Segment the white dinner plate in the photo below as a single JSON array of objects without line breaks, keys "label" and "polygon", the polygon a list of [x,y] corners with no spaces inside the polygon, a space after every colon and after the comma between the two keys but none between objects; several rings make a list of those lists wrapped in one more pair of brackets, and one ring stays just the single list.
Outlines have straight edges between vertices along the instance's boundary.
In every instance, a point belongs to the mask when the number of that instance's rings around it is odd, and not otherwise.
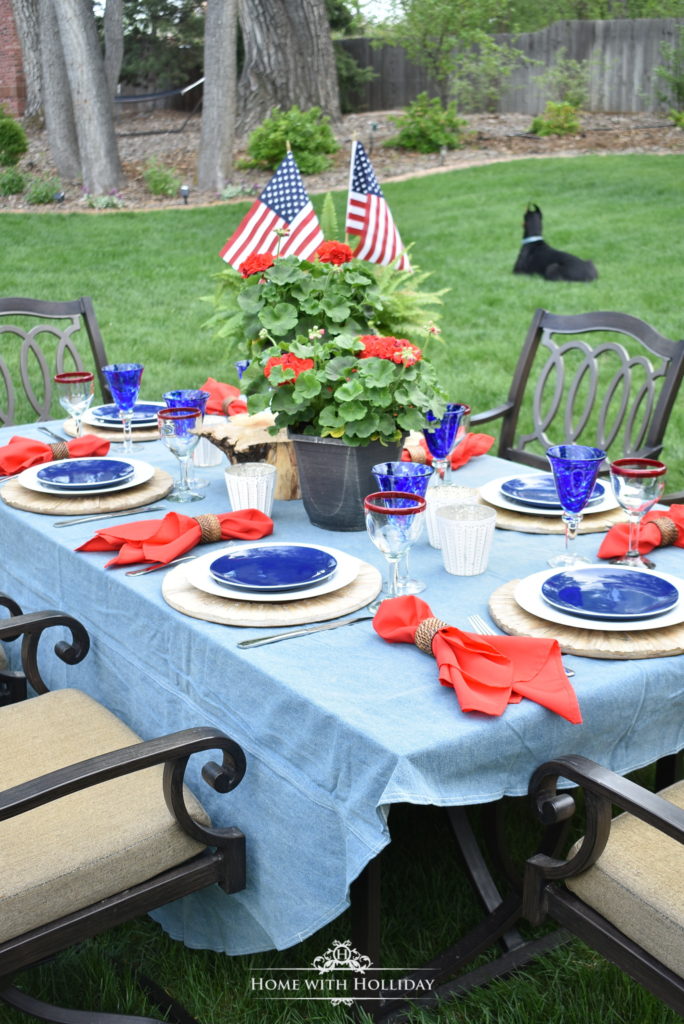
[{"label": "white dinner plate", "polygon": [[[628,633],[640,630],[650,630],[664,628],[684,622],[684,599],[680,601],[671,611],[653,618],[646,618],[638,620],[618,621],[577,616],[562,612],[549,605],[542,596],[541,587],[544,581],[559,572],[558,568],[549,568],[520,580],[514,592],[514,597],[519,606],[528,612],[546,621],[577,628]],[[658,577],[675,586],[681,594],[684,590],[684,579],[662,573],[656,573]],[[636,569],[631,571],[642,572]]]},{"label": "white dinner plate", "polygon": [[[125,461],[135,468],[132,477],[118,485],[102,488],[92,488],[86,491],[71,491],[42,484],[37,477],[37,473],[45,464],[33,466],[23,471],[17,478],[19,484],[28,489],[39,493],[55,495],[64,498],[78,498],[89,497],[101,494],[108,494],[135,487],[150,480],[155,471],[151,464],[137,460],[127,458]],[[123,461],[119,459],[115,461]]]},{"label": "white dinner plate", "polygon": [[[255,602],[279,602],[299,600],[321,596],[338,590],[354,581],[360,570],[360,560],[340,550],[319,545],[315,545],[321,550],[337,558],[337,568],[334,574],[323,583],[295,591],[283,592],[261,592],[257,593],[235,588],[216,582],[211,576],[209,567],[218,557],[236,549],[232,547],[202,556],[189,563],[186,568],[186,577],[188,582],[197,589],[209,594],[227,599]],[[265,547],[264,542],[259,542],[258,547]],[[303,547],[310,547],[314,545],[302,544]],[[280,546],[279,542],[273,542],[274,545]],[[246,545],[240,549],[245,550]]]},{"label": "white dinner plate", "polygon": [[[115,416],[103,416],[100,411],[112,409],[112,404],[88,409],[81,419],[83,423],[104,429],[123,430],[121,419]],[[131,425],[133,430],[155,428],[158,422],[155,414],[140,418],[134,418]],[[162,402],[145,402],[141,404],[148,408],[165,409],[166,405]]]},{"label": "white dinner plate", "polygon": [[[509,500],[500,492],[501,484],[509,480],[520,478],[520,473],[513,476],[505,476],[488,482],[479,487],[480,496],[487,502],[496,507],[524,514],[560,518],[561,510],[523,505]],[[587,516],[608,511],[618,507],[618,503],[614,496],[610,487],[606,486],[603,500],[586,508],[583,515]]]}]

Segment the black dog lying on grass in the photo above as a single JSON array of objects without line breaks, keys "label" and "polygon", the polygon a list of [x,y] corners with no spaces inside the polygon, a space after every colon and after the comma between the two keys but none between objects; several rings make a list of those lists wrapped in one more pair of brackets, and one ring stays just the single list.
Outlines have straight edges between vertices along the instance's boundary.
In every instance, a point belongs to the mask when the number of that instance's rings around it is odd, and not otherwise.
[{"label": "black dog lying on grass", "polygon": [[557,281],[561,280],[583,282],[595,280],[599,275],[592,261],[581,259],[569,253],[551,247],[542,239],[542,212],[539,207],[533,204],[528,204],[523,223],[523,241],[513,272],[532,275],[537,274],[548,280]]}]

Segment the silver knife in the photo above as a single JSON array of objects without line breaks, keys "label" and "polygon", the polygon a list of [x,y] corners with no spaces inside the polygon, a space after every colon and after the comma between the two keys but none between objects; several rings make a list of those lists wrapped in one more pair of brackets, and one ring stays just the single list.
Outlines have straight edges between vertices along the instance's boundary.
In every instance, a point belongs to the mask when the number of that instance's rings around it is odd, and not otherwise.
[{"label": "silver knife", "polygon": [[374,615],[365,615],[342,621],[337,621],[294,630],[264,637],[255,638],[238,642],[237,647],[242,648],[250,648],[273,643],[293,637],[302,636],[320,631],[329,630],[363,621],[368,621],[373,619]]},{"label": "silver knife", "polygon": [[91,522],[97,520],[106,519],[134,514],[140,514],[166,510],[161,506],[132,508],[114,512],[106,512],[88,515],[83,517],[57,521],[52,524],[56,528]]}]

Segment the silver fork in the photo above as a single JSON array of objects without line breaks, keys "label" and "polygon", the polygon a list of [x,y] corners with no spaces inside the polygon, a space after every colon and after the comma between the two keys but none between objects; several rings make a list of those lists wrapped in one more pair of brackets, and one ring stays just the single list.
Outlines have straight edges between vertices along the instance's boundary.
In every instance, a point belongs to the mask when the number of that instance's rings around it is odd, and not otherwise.
[{"label": "silver fork", "polygon": [[46,426],[40,425],[38,428],[39,430],[48,435],[57,441],[63,442],[67,439],[62,435],[58,434]]},{"label": "silver fork", "polygon": [[[497,635],[494,629],[492,629],[486,621],[478,614],[468,616],[468,622],[473,628],[473,630],[483,635]],[[574,676],[575,672],[564,664],[565,671],[568,676]]]}]

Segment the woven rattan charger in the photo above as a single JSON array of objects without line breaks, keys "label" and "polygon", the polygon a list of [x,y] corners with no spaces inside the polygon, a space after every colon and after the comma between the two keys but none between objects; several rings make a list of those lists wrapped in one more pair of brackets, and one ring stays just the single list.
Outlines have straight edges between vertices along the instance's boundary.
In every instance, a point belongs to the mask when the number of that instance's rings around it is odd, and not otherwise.
[{"label": "woven rattan charger", "polygon": [[298,625],[331,620],[361,609],[373,600],[381,590],[382,576],[378,569],[366,562],[361,562],[358,575],[352,582],[339,590],[317,597],[272,603],[232,600],[206,593],[192,586],[186,579],[187,565],[180,564],[166,574],[162,584],[162,596],[171,607],[190,617],[231,626],[265,627]]},{"label": "woven rattan charger", "polygon": [[121,511],[136,508],[164,498],[173,489],[174,481],[170,474],[163,470],[157,468],[149,480],[136,486],[109,493],[87,496],[75,496],[63,497],[58,494],[37,492],[22,486],[17,479],[8,480],[0,489],[0,497],[6,505],[20,510],[51,515],[69,516],[92,513]]}]

